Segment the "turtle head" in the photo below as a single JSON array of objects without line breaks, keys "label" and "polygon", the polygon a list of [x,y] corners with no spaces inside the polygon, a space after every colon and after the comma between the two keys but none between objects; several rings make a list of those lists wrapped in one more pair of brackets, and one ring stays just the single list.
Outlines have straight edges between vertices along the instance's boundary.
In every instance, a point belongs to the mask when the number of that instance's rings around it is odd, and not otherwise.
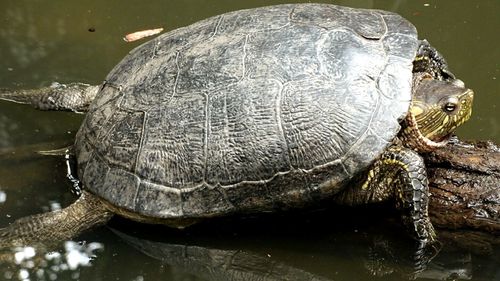
[{"label": "turtle head", "polygon": [[454,79],[446,81],[438,80],[429,75],[424,74],[414,76],[412,99],[410,110],[404,122],[400,137],[405,145],[422,152],[431,151],[436,148],[444,146],[455,129],[470,118],[472,112],[473,90],[466,88],[462,80]]}]

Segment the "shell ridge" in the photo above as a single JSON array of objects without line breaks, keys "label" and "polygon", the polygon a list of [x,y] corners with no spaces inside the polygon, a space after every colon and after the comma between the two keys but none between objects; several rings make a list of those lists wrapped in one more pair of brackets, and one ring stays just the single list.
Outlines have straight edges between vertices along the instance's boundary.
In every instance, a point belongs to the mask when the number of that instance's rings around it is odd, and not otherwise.
[{"label": "shell ridge", "polygon": [[380,38],[379,40],[385,37],[388,32],[388,28],[389,29],[386,21],[384,16],[378,12],[375,12],[378,17],[380,17],[381,21],[382,22],[384,26],[384,30],[383,34]]},{"label": "shell ridge", "polygon": [[143,146],[144,148],[145,134],[146,130],[145,130],[147,126],[148,116],[147,112],[143,112],[144,117],[143,120],[142,129],[141,131],[140,142],[138,145],[138,149],[135,161],[134,169],[134,173],[138,174],[139,170],[139,163],[140,155],[142,154]]},{"label": "shell ridge", "polygon": [[[340,159],[342,163],[344,162],[347,157],[351,154],[352,150],[358,146],[361,142],[365,140],[367,133],[373,122],[374,117],[380,108],[380,95],[376,95],[376,103],[375,108],[376,109],[372,110],[371,115],[366,128],[360,135],[357,139]],[[377,92],[381,92],[378,90],[377,88]]]},{"label": "shell ridge", "polygon": [[177,87],[180,75],[181,70],[179,64],[179,58],[180,52],[178,49],[176,52],[175,64],[176,66],[176,75],[175,80],[173,84],[173,88],[172,93],[170,96],[169,101],[170,102],[177,93]]},{"label": "shell ridge", "polygon": [[211,38],[212,38],[217,35],[218,30],[221,25],[222,21],[223,21],[224,15],[220,15],[217,21],[212,34],[210,37]]},{"label": "shell ridge", "polygon": [[246,75],[246,60],[248,55],[247,50],[248,43],[250,35],[251,34],[246,34],[245,37],[245,41],[243,45],[243,49],[242,64],[242,75],[240,79],[236,82],[236,84],[245,79]]},{"label": "shell ridge", "polygon": [[204,155],[203,164],[204,166],[202,180],[203,178],[203,182],[206,182],[207,171],[208,167],[208,150],[209,144],[208,146],[210,127],[210,95],[204,92],[203,95],[205,98],[204,110],[205,118],[204,139],[204,149],[203,147]]},{"label": "shell ridge", "polygon": [[282,142],[284,143],[286,148],[285,152],[286,156],[286,160],[289,167],[292,168],[292,163],[290,158],[291,150],[289,144],[285,135],[285,133],[282,115],[283,98],[283,94],[285,86],[285,85],[278,80],[272,79],[274,80],[280,85],[280,89],[277,94],[276,103],[276,114],[278,130],[280,134],[280,138],[282,138]]}]

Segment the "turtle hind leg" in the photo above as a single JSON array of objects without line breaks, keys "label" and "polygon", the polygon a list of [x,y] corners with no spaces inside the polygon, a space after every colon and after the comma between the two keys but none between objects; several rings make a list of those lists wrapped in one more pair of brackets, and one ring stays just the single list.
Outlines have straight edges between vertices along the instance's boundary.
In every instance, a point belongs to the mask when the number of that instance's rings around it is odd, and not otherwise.
[{"label": "turtle hind leg", "polygon": [[97,94],[99,87],[81,83],[73,83],[65,85],[64,84],[54,83],[53,85],[39,89],[21,90],[0,89],[0,100],[5,100],[25,104],[30,104],[36,108],[42,110],[62,110],[80,112],[87,112],[90,104]]},{"label": "turtle hind leg", "polygon": [[69,206],[60,210],[26,217],[17,220],[7,227],[0,229],[0,248],[2,249],[19,246],[23,246],[50,245],[57,242],[71,239],[86,230],[92,227],[104,224],[114,215],[109,211],[101,200],[94,195],[84,191],[78,200]]},{"label": "turtle hind leg", "polygon": [[428,215],[429,194],[428,183],[425,166],[423,160],[417,153],[410,149],[398,146],[392,146],[386,150],[373,166],[359,186],[350,187],[336,199],[340,203],[350,205],[359,205],[386,201],[391,200],[395,201],[397,209],[401,209],[403,222],[407,227],[412,235],[418,240],[424,243],[435,241],[436,235]]}]

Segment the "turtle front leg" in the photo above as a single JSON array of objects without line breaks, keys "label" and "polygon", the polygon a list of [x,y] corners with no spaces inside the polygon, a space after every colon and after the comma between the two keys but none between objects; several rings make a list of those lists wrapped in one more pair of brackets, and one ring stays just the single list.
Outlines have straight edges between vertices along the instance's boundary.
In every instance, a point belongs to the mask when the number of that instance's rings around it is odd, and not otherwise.
[{"label": "turtle front leg", "polygon": [[455,80],[455,75],[450,71],[447,63],[443,56],[433,47],[431,46],[427,40],[421,40],[417,52],[416,57],[413,63],[413,72],[415,73],[419,72],[431,74],[435,79],[443,81]]},{"label": "turtle front leg", "polygon": [[392,146],[376,161],[360,185],[355,187],[349,187],[344,194],[340,194],[338,200],[341,204],[356,205],[373,203],[391,200],[395,201],[396,207],[402,211],[402,218],[404,223],[413,235],[420,241],[425,243],[434,241],[436,237],[435,232],[428,215],[429,194],[428,181],[425,166],[423,160],[415,151],[399,146]]}]

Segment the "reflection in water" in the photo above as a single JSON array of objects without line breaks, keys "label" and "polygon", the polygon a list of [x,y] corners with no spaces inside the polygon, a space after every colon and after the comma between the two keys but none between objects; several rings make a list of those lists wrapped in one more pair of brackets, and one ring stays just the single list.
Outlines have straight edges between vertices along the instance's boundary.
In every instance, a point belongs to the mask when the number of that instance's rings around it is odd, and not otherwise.
[{"label": "reflection in water", "polygon": [[121,233],[117,232],[118,235],[145,254],[161,261],[169,265],[180,269],[177,276],[170,276],[177,280],[183,280],[186,274],[192,274],[203,279],[216,281],[227,280],[305,280],[331,280],[321,276],[317,276],[309,272],[294,267],[273,259],[270,255],[264,256],[236,249],[221,249],[190,245],[161,243],[137,238]]},{"label": "reflection in water", "polygon": [[[270,253],[279,251],[277,246],[263,245],[268,251],[248,250],[249,240],[227,236],[224,245],[203,237],[197,237],[183,238],[176,236],[158,241],[150,238],[141,237],[141,235],[152,236],[143,232],[136,236],[113,230],[120,237],[146,255],[160,261],[164,264],[175,269],[176,275],[170,271],[163,275],[164,280],[185,280],[186,275],[194,275],[201,280],[232,280],[236,281],[243,280],[406,280],[424,278],[428,280],[472,280],[472,259],[470,253],[452,248],[445,247],[441,253],[423,271],[413,272],[405,248],[395,239],[389,235],[380,234],[372,235],[366,232],[362,235],[336,235],[335,241],[331,241],[327,244],[322,240],[323,246],[331,249],[334,255],[326,258],[330,272],[323,272],[314,266],[310,266],[315,260],[315,255],[321,255],[321,251],[311,252],[306,255],[292,251],[284,255]],[[341,257],[356,265],[343,266],[339,261]],[[352,240],[358,240],[363,236],[362,243],[353,244]],[[172,239],[174,242],[163,241]]]},{"label": "reflection in water", "polygon": [[[116,220],[112,222],[112,232],[106,243],[106,250],[102,242],[80,243],[68,241],[59,249],[50,251],[32,247],[16,248],[9,256],[0,254],[0,265],[4,270],[0,279],[16,280],[94,280],[97,276],[103,280],[162,280],[177,281],[192,280],[232,281],[255,280],[371,280],[496,280],[494,276],[500,274],[497,261],[485,262],[493,253],[483,253],[487,242],[496,241],[494,251],[498,251],[498,238],[469,235],[471,232],[460,232],[439,231],[443,246],[439,254],[431,260],[424,270],[415,271],[412,257],[413,241],[400,236],[399,226],[390,219],[377,220],[358,214],[352,217],[355,221],[345,220],[328,212],[320,212],[292,219],[280,217],[247,219],[242,222],[226,219],[185,231],[178,231],[159,226],[132,224],[128,221]],[[335,226],[325,225],[329,218],[339,224]],[[94,267],[90,276],[86,268]],[[143,253],[135,252],[130,246]]]},{"label": "reflection in water", "polygon": [[96,253],[103,250],[103,244],[95,242],[83,244],[72,241],[65,241],[64,248],[60,251],[54,251],[37,253],[37,250],[33,247],[19,247],[12,250],[13,258],[8,261],[11,263],[10,268],[3,273],[3,278],[10,280],[21,280],[25,281],[32,280],[56,280],[61,275],[70,273],[71,279],[79,280],[79,268],[91,266],[91,261],[96,257]]}]

